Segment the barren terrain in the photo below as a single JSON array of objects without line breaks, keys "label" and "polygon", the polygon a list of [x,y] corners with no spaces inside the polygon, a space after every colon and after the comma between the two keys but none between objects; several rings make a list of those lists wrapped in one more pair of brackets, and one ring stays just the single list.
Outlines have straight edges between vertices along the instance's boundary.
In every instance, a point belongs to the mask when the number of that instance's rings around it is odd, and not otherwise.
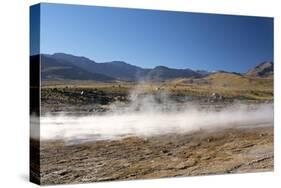
[{"label": "barren terrain", "polygon": [[46,142],[41,142],[40,153],[40,160],[41,168],[40,172],[42,184],[57,184],[115,180],[136,179],[155,178],[217,174],[272,171],[274,162],[273,145],[273,126],[267,125],[256,128],[230,129],[226,129],[218,131],[200,131],[187,134],[179,134],[165,135],[147,138],[130,137],[118,140],[90,142],[72,145],[67,144],[61,140]]},{"label": "barren terrain", "polygon": [[[231,173],[255,172],[272,171],[274,166],[273,130],[273,82],[272,78],[255,79],[233,75],[218,74],[202,79],[183,79],[154,83],[139,83],[137,86],[133,83],[118,82],[114,83],[80,82],[73,81],[65,82],[44,82],[41,92],[41,115],[53,118],[45,120],[59,132],[53,131],[51,127],[41,125],[43,139],[39,142],[31,138],[31,150],[34,158],[40,161],[31,160],[32,177],[38,180],[42,184],[56,184],[103,181],[189,176]],[[145,121],[141,120],[118,118],[121,113],[124,117],[128,112],[135,112],[138,118],[142,112],[148,111],[156,116],[144,116]],[[95,139],[95,137],[107,133],[110,126],[119,126],[112,129],[114,134],[119,132],[123,136],[107,139]],[[75,126],[72,121],[74,118],[67,122],[55,118],[62,114],[68,116],[87,118]],[[247,107],[240,111],[228,111],[224,116],[224,110],[236,103]],[[187,106],[198,106],[198,115],[191,118],[192,113],[185,112]],[[148,130],[155,125],[158,129],[152,129],[158,134],[139,134],[139,130]],[[166,127],[171,130],[189,126],[194,127],[185,131],[165,131]],[[96,118],[111,113],[115,119],[110,120]],[[163,111],[172,111],[175,115],[175,120],[170,116],[161,115]],[[44,133],[49,134],[46,130],[50,131],[53,137],[49,139],[44,139]],[[82,138],[83,134],[88,135],[87,139],[74,139],[72,134]],[[272,106],[270,111],[263,111],[268,104]],[[258,108],[263,110],[255,112],[250,112],[252,108]],[[82,127],[90,128],[79,132],[80,123]],[[98,129],[92,129],[92,125],[99,125]],[[207,128],[211,125],[215,127],[217,123],[219,128]],[[192,122],[200,122],[200,124],[191,125]],[[155,115],[161,111],[160,117]],[[75,141],[69,141],[67,136]],[[70,124],[64,127],[63,123]],[[165,118],[170,118],[168,123]],[[97,135],[91,135],[91,131]]]}]

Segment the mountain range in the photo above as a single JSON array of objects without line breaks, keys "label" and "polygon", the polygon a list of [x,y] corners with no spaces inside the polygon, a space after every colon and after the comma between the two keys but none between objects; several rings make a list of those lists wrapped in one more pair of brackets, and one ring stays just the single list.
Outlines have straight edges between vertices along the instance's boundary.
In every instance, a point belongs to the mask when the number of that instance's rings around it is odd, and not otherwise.
[{"label": "mountain range", "polygon": [[[198,70],[198,71],[186,68],[187,69],[179,69],[171,68],[163,66],[157,66],[154,68],[143,68],[133,65],[127,63],[122,61],[115,61],[100,63],[98,63],[85,57],[81,57],[63,53],[56,53],[51,55],[49,54],[40,54],[41,64],[41,80],[91,80],[103,82],[108,82],[116,80],[125,81],[157,81],[170,80],[180,78],[199,78],[207,76],[214,73],[202,70]],[[268,61],[260,64],[255,67],[247,72],[244,76],[259,77],[265,77],[273,75],[273,63]],[[224,71],[217,71],[220,72],[226,72]]]}]

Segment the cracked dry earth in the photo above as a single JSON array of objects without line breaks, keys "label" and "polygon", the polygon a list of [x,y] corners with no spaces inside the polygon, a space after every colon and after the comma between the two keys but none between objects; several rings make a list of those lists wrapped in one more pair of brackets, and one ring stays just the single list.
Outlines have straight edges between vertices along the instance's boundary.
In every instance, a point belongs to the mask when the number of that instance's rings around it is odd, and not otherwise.
[{"label": "cracked dry earth", "polygon": [[40,154],[40,159],[41,167],[40,171],[41,179],[41,184],[54,184],[105,181],[112,180],[122,180],[170,177],[233,173],[272,171],[274,162],[273,143],[273,126],[268,127],[217,130],[212,132],[204,131],[186,134],[178,134],[157,136],[148,138],[128,137],[120,140],[91,142],[69,145],[61,141],[49,141],[41,142]]}]

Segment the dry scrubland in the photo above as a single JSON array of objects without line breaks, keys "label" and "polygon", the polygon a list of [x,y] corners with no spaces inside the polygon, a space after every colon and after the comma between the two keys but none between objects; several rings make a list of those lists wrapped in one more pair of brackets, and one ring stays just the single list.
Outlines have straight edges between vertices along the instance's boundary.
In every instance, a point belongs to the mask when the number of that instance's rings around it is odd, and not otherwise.
[{"label": "dry scrubland", "polygon": [[[257,78],[247,77],[239,75],[226,73],[219,73],[198,79],[181,79],[159,82],[125,82],[103,83],[88,81],[47,81],[43,83],[41,92],[42,100],[42,112],[72,111],[71,110],[77,111],[77,106],[82,105],[78,108],[82,112],[106,111],[109,104],[113,102],[129,102],[130,93],[135,90],[140,90],[145,94],[151,94],[164,93],[170,96],[171,99],[178,102],[195,102],[209,104],[210,101],[218,103],[219,102],[225,104],[237,101],[249,103],[272,102],[273,100],[273,78]],[[212,101],[215,92],[220,98]],[[84,109],[79,108],[83,105]],[[93,108],[87,106],[90,104]],[[84,95],[80,95],[82,91]]]},{"label": "dry scrubland", "polygon": [[114,92],[122,94],[128,92],[136,87],[141,88],[145,91],[153,93],[157,87],[158,88],[162,89],[172,94],[182,95],[201,96],[208,96],[215,92],[220,94],[227,98],[231,98],[240,97],[249,99],[273,100],[273,77],[263,78],[255,78],[226,73],[217,73],[211,75],[204,78],[193,79],[189,78],[172,80],[168,81],[158,82],[125,82],[103,83],[96,82],[90,81],[61,81],[47,81],[43,83],[43,88],[46,89],[54,88],[77,89],[98,89],[102,90],[106,92]]},{"label": "dry scrubland", "polygon": [[[48,140],[40,142],[40,160],[41,168],[39,172],[41,179],[41,184],[49,184],[72,183],[100,181],[115,180],[153,178],[231,173],[269,171],[273,170],[274,157],[273,150],[273,123],[267,124],[254,124],[249,127],[239,128],[232,127],[214,130],[202,130],[181,134],[169,134],[147,137],[139,137],[133,136],[115,140],[90,141],[73,144],[59,140]],[[126,105],[131,102],[129,97],[132,90],[140,90],[145,94],[167,93],[172,100],[179,104],[190,102],[211,106],[232,104],[236,102],[248,104],[273,103],[273,78],[252,78],[234,74],[218,73],[199,79],[180,79],[161,82],[137,83],[127,82],[102,83],[87,81],[68,81],[44,82],[41,93],[42,101],[42,115],[49,113],[65,112],[93,114],[105,113],[111,104],[118,102]],[[38,146],[39,142],[32,140],[31,148]],[[34,171],[38,170],[37,164],[31,164]]]}]

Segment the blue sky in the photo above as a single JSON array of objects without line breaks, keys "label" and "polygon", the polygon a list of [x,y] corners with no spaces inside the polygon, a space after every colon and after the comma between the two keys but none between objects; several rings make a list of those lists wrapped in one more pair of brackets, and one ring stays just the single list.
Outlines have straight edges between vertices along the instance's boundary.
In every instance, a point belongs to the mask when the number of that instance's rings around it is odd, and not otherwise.
[{"label": "blue sky", "polygon": [[40,38],[41,44],[40,48],[41,52],[50,54],[58,52],[70,53],[70,54],[87,57],[97,62],[103,62],[116,60],[120,60],[135,65],[147,68],[151,68],[160,65],[177,68],[183,68],[202,69],[210,71],[217,70],[244,72],[265,60],[273,60],[273,19],[261,17],[232,16],[166,11],[112,8],[88,6],[52,4],[41,4],[41,34]]}]

